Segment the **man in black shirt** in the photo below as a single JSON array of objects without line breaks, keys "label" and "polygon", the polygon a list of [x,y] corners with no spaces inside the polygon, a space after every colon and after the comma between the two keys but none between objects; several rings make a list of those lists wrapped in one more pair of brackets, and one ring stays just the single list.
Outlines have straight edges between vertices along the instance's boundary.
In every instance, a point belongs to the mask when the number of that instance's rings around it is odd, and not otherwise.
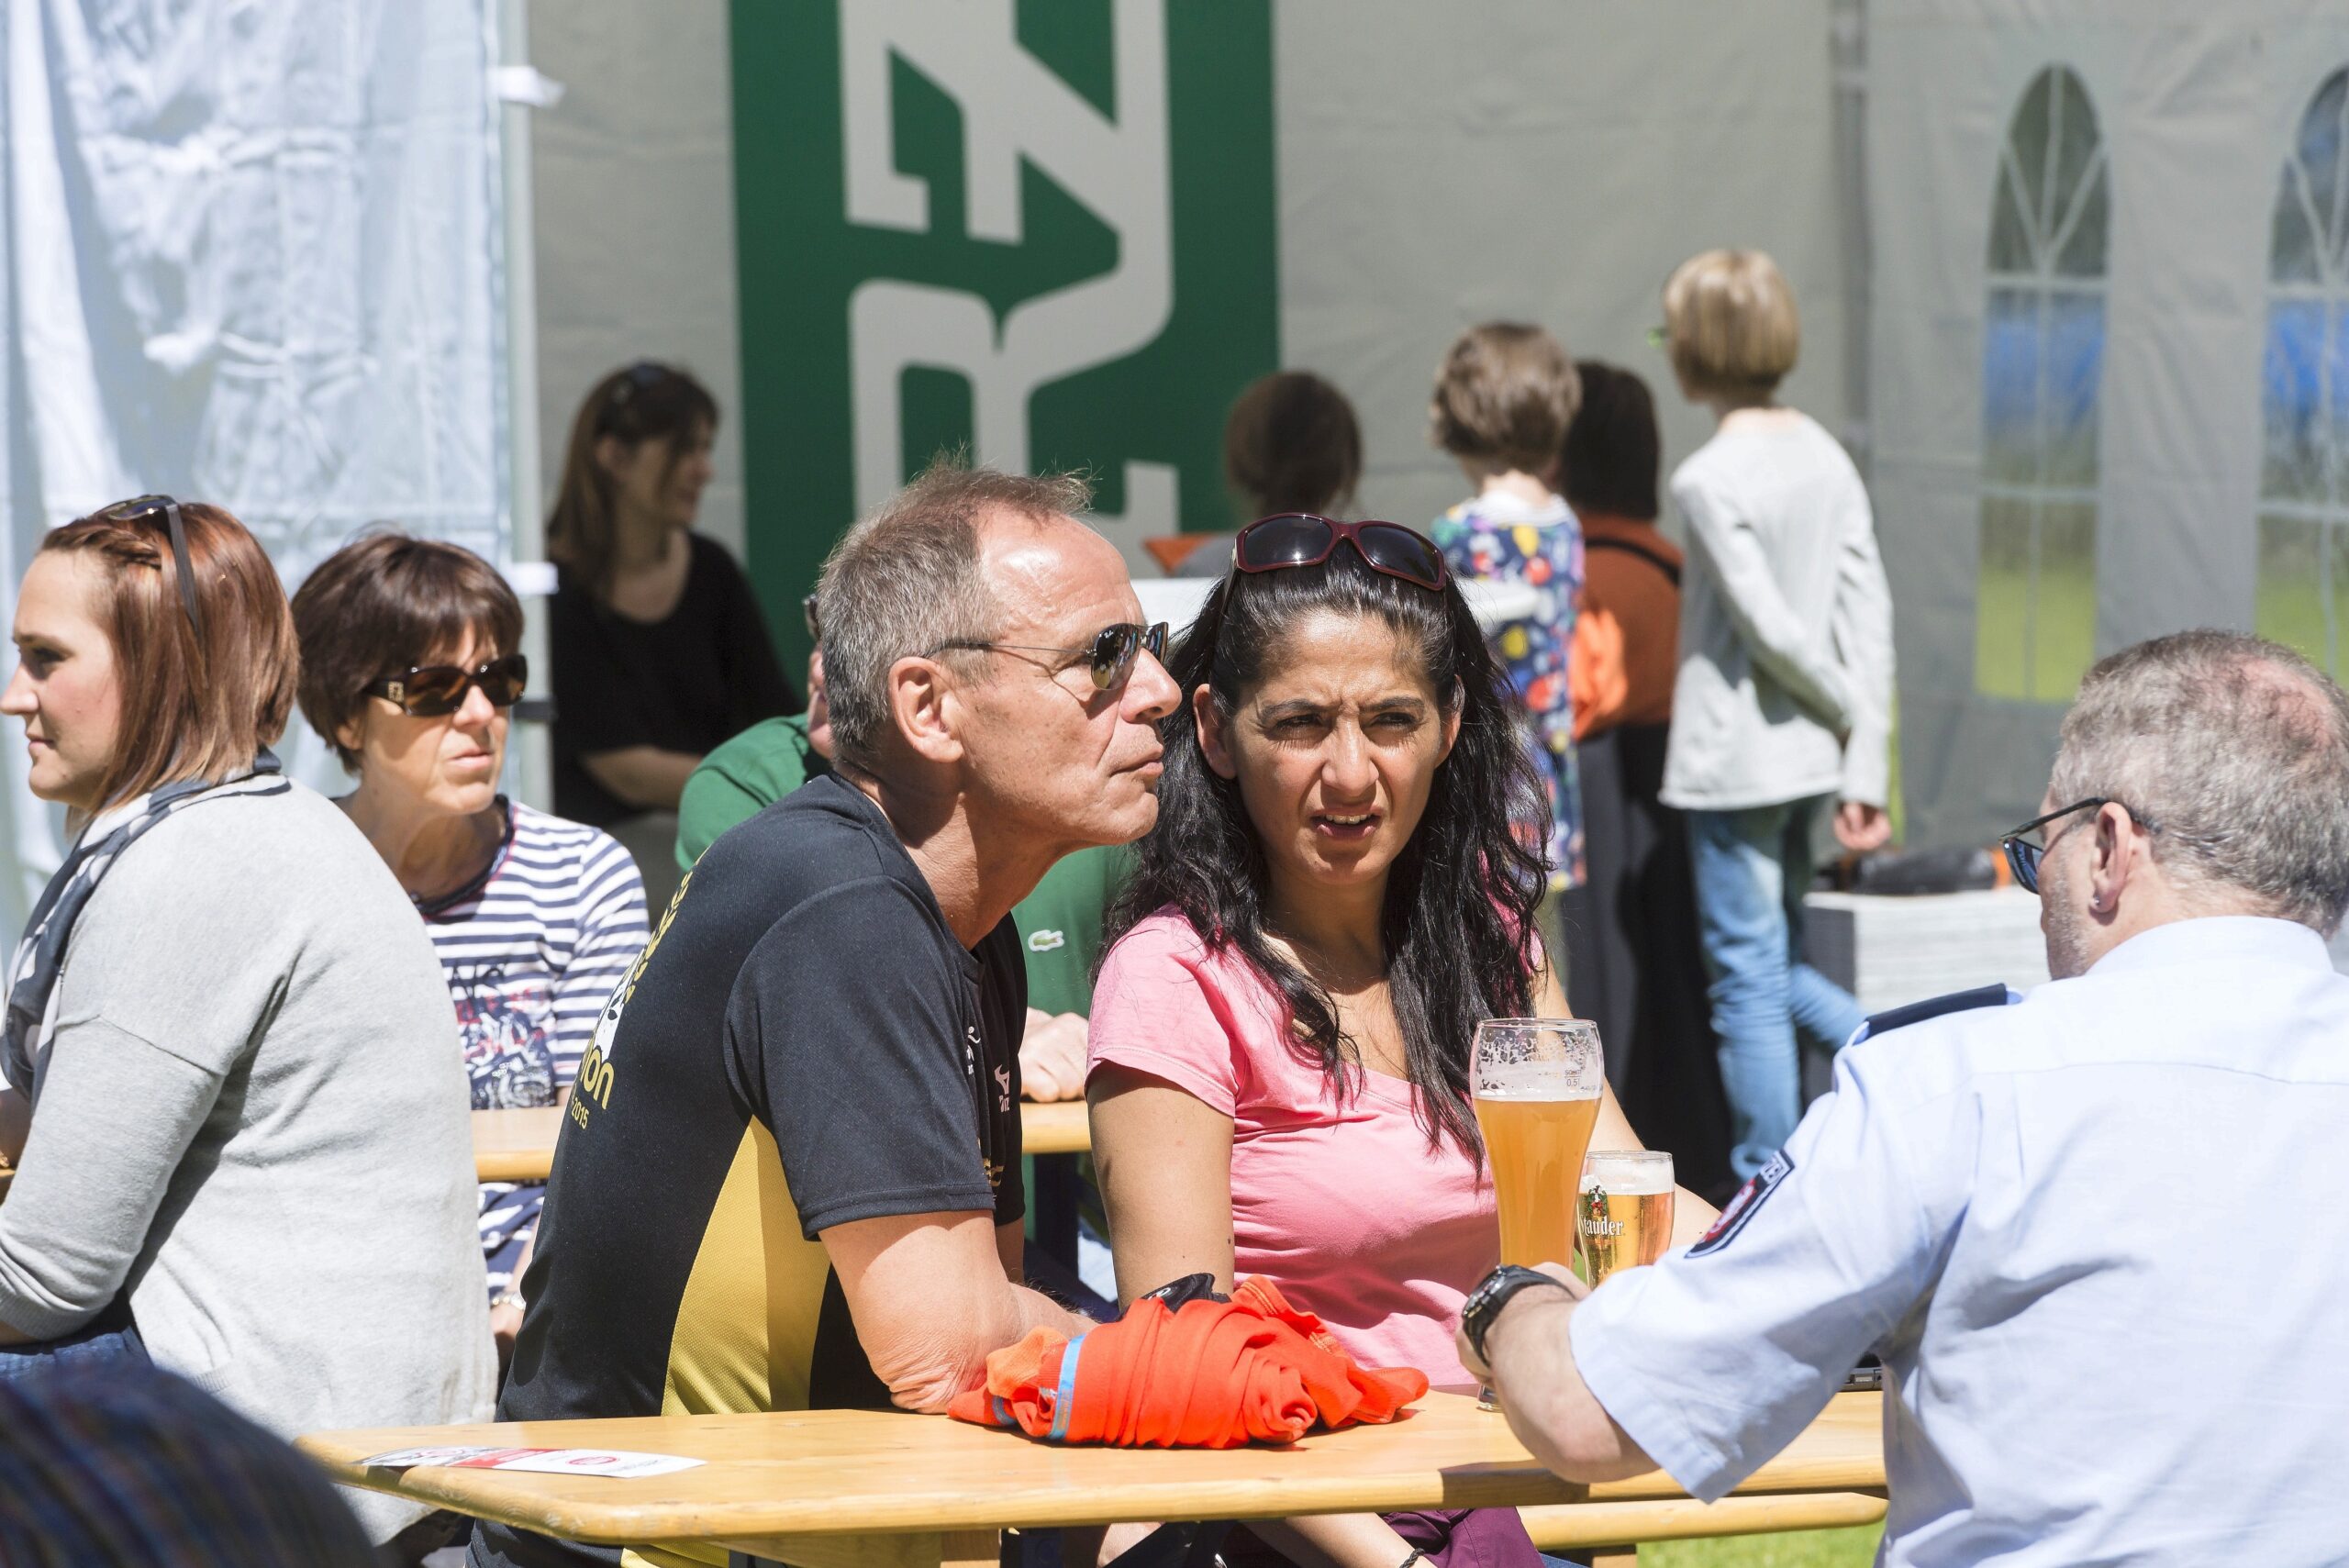
[{"label": "man in black shirt", "polygon": [[[1022,1241],[1018,1056],[1027,989],[1011,908],[1065,852],[1138,838],[1156,820],[1157,722],[1179,704],[1116,550],[1072,517],[1087,503],[1081,483],[936,468],[850,532],[827,564],[818,596],[838,768],[723,835],[703,854],[604,1017],[571,1097],[526,1292],[529,1305],[499,1411],[505,1420],[896,1405],[934,1412],[983,1374],[985,1356],[1040,1325],[1074,1329],[1080,1320],[1018,1281]],[[617,1562],[619,1554],[480,1524],[472,1557],[480,1565]],[[630,1551],[630,1562],[726,1563],[725,1552]]]}]

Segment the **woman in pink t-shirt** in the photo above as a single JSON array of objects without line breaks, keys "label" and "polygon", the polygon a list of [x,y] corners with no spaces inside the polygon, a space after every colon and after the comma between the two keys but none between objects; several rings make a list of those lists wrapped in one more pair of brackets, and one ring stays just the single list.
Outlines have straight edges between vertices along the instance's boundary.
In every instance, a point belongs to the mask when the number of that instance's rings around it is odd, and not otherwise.
[{"label": "woman in pink t-shirt", "polygon": [[[1464,1296],[1497,1261],[1497,1226],[1466,1086],[1474,1025],[1488,1017],[1566,1014],[1565,999],[1531,932],[1548,873],[1527,827],[1545,820],[1541,787],[1517,739],[1507,682],[1431,542],[1400,526],[1271,518],[1241,532],[1235,568],[1212,593],[1170,667],[1191,708],[1168,723],[1159,822],[1115,911],[1090,1020],[1088,1096],[1121,1300],[1192,1273],[1264,1274],[1366,1364],[1418,1366],[1437,1385],[1470,1383],[1452,1338]],[[1409,1549],[1386,1523],[1367,1516],[1259,1529],[1291,1557],[1348,1568],[1395,1568]],[[1594,1146],[1639,1147],[1609,1093]],[[1706,1206],[1687,1198],[1687,1224],[1701,1228]]]}]

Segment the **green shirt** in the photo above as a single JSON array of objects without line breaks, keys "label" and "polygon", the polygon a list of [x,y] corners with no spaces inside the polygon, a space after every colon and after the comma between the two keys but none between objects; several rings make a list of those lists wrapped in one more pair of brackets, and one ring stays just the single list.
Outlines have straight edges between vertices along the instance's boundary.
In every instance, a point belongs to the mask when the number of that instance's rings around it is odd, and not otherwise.
[{"label": "green shirt", "polygon": [[[1012,914],[1023,945],[1030,1006],[1048,1013],[1089,1014],[1092,973],[1102,946],[1104,911],[1126,869],[1127,852],[1121,847],[1084,850],[1059,861]],[[829,768],[808,741],[806,715],[763,720],[707,753],[690,776],[681,796],[676,855],[681,870],[688,870],[716,838]]]}]

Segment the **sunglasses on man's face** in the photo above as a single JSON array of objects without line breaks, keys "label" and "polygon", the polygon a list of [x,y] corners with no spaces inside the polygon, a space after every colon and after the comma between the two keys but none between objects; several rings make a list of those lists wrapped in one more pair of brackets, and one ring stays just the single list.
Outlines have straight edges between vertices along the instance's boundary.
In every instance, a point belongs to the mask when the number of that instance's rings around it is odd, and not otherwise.
[{"label": "sunglasses on man's face", "polygon": [[363,688],[364,694],[386,698],[411,717],[436,717],[454,713],[463,705],[469,689],[477,685],[495,708],[510,708],[520,697],[528,683],[527,657],[518,652],[484,663],[472,670],[451,665],[413,667],[402,673],[381,678]]},{"label": "sunglasses on man's face", "polygon": [[1350,542],[1363,561],[1375,571],[1441,593],[1449,576],[1442,552],[1431,540],[1408,527],[1383,521],[1341,522],[1305,512],[1269,516],[1241,529],[1234,542],[1234,564],[1241,573],[1254,573],[1326,563],[1341,542]]},{"label": "sunglasses on man's face", "polygon": [[1085,648],[1064,648],[957,639],[937,645],[925,658],[948,650],[1024,652],[1056,655],[1085,663],[1094,690],[1105,693],[1121,685],[1130,675],[1140,652],[1146,650],[1155,659],[1163,660],[1169,635],[1168,624],[1163,622],[1146,627],[1136,623],[1119,623],[1101,629]]}]

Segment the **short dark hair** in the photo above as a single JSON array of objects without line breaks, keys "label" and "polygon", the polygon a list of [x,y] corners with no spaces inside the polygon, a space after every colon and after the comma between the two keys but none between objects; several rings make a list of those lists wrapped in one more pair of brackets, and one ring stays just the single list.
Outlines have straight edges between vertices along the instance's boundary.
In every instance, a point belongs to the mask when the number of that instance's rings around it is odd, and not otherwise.
[{"label": "short dark hair", "polygon": [[1262,377],[1245,388],[1230,407],[1224,433],[1224,471],[1228,485],[1248,503],[1251,517],[1294,511],[1326,515],[1349,504],[1359,482],[1363,462],[1363,442],[1356,414],[1345,395],[1324,378],[1308,372],[1284,371]]},{"label": "short dark hair", "polygon": [[1553,462],[1578,405],[1580,394],[1575,365],[1556,339],[1540,326],[1496,321],[1472,328],[1454,341],[1440,367],[1431,403],[1431,439],[1443,450],[1464,458],[1503,462],[1519,471],[1540,474]]},{"label": "short dark hair", "polygon": [[368,684],[413,666],[452,660],[469,635],[486,646],[479,656],[484,661],[518,651],[523,635],[523,611],[511,587],[488,562],[461,546],[386,529],[362,535],[315,567],[291,602],[302,654],[299,702],[306,719],[336,751],[347,769],[356,770],[360,756],[340,740],[340,732],[362,710]]},{"label": "short dark hair", "polygon": [[215,782],[250,766],[258,751],[279,740],[294,705],[299,652],[284,590],[265,550],[233,515],[218,506],[191,502],[178,505],[202,627],[200,635],[184,607],[164,511],[125,519],[100,512],[59,528],[43,538],[39,552],[78,553],[97,562],[104,598],[98,615],[117,659],[121,701],[117,749],[98,788],[99,810],[170,784],[199,778]]},{"label": "short dark hair", "polygon": [[1026,476],[968,464],[949,453],[848,531],[825,562],[816,594],[826,689],[837,757],[855,768],[874,769],[891,722],[887,674],[897,660],[922,655],[948,642],[989,640],[1000,612],[981,573],[980,524],[988,513],[1001,510],[1034,519],[1077,515],[1090,506],[1090,486],[1077,474]]},{"label": "short dark hair", "polygon": [[1575,510],[1653,522],[1659,514],[1661,441],[1652,392],[1635,373],[1599,361],[1588,360],[1576,362],[1583,395],[1581,406],[1569,428],[1561,451],[1563,495]]}]

